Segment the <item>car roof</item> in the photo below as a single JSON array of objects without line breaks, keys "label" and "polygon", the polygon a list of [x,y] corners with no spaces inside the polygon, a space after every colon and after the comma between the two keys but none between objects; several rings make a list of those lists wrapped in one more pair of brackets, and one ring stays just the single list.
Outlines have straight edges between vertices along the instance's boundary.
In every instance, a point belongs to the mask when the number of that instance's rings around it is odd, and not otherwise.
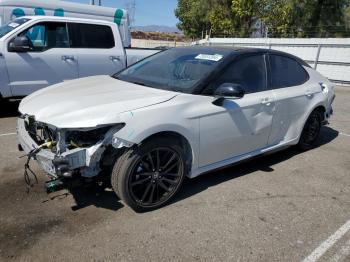
[{"label": "car roof", "polygon": [[297,61],[301,64],[305,66],[310,67],[307,63],[300,58],[288,53],[277,50],[261,48],[238,47],[222,46],[200,46],[196,45],[196,46],[181,47],[177,47],[179,48],[191,50],[192,49],[197,51],[214,53],[218,53],[222,54],[226,56],[231,55],[238,55],[260,53],[266,53],[279,55],[288,57]]}]

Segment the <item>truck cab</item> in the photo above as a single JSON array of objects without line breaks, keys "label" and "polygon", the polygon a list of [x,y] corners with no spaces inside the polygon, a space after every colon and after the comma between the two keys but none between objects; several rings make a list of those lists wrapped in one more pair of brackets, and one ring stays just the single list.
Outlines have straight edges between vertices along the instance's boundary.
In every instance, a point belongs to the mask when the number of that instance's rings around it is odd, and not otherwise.
[{"label": "truck cab", "polygon": [[114,8],[92,5],[56,0],[45,1],[39,0],[0,0],[0,26],[5,24],[17,18],[24,16],[49,16],[68,17],[92,19],[101,20],[115,23],[118,27],[124,47],[131,47],[130,21],[128,11],[124,9]]},{"label": "truck cab", "polygon": [[[118,27],[115,23],[106,21],[52,16],[24,16],[16,19],[0,28],[0,93],[3,98],[14,97],[22,97],[30,94],[40,89],[54,84],[72,79],[96,75],[110,75],[123,69],[128,65],[160,50],[125,50],[122,41]],[[133,60],[128,62],[127,52]]]}]

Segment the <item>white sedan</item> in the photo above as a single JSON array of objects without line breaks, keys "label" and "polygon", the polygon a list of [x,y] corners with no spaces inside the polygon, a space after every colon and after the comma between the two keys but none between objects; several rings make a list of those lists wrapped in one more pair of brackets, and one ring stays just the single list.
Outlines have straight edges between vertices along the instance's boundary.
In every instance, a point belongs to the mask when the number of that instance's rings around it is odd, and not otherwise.
[{"label": "white sedan", "polygon": [[170,49],[147,58],[112,76],[96,76],[61,83],[36,92],[23,100],[19,106],[18,132],[20,148],[36,160],[51,178],[51,184],[77,176],[89,178],[102,175],[110,177],[113,189],[124,202],[136,211],[148,211],[168,203],[179,190],[186,175],[192,178],[209,171],[274,150],[297,144],[303,150],[312,148],[320,132],[321,125],[326,123],[332,112],[331,105],[335,97],[332,83],[298,58],[279,51],[259,49],[236,49],[220,47],[188,47]]}]

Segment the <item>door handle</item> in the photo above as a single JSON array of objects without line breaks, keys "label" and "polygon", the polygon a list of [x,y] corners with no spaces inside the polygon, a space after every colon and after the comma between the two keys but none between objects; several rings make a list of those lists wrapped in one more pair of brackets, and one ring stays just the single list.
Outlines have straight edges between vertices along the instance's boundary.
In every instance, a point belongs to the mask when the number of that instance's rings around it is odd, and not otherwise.
[{"label": "door handle", "polygon": [[121,60],[122,59],[118,56],[111,56],[108,58],[112,61],[116,61],[120,62]]},{"label": "door handle", "polygon": [[74,61],[75,60],[74,56],[68,56],[64,55],[60,58],[64,61]]},{"label": "door handle", "polygon": [[308,89],[305,93],[306,96],[308,97],[312,97],[313,93],[309,90]]},{"label": "door handle", "polygon": [[269,98],[269,97],[265,97],[267,98],[263,98],[261,101],[261,104],[268,106],[270,106],[273,101],[274,100]]}]

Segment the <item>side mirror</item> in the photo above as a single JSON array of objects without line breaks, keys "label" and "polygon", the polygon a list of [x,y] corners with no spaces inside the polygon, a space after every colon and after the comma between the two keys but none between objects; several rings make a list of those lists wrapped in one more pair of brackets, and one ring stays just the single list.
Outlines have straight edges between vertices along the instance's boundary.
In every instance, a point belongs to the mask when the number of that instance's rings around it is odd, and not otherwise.
[{"label": "side mirror", "polygon": [[241,98],[244,96],[245,92],[243,86],[239,84],[233,83],[223,83],[218,87],[214,93],[214,96],[217,97],[232,97]]},{"label": "side mirror", "polygon": [[18,36],[12,40],[9,45],[8,50],[10,52],[27,52],[31,50],[30,41],[26,36]]},{"label": "side mirror", "polygon": [[216,98],[213,102],[213,104],[218,106],[222,106],[225,99],[225,98],[230,97],[241,98],[244,96],[245,92],[243,86],[239,84],[233,83],[223,83],[218,87],[214,93],[214,95]]}]

